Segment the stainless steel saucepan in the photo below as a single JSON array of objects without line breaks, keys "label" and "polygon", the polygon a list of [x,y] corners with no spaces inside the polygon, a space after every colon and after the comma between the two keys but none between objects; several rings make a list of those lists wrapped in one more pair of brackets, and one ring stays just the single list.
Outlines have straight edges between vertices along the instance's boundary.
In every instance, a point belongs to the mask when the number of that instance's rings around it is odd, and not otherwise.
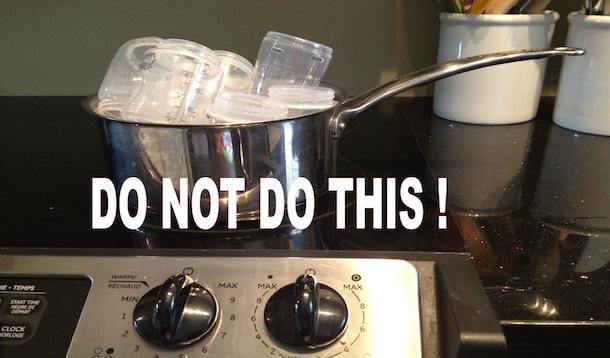
[{"label": "stainless steel saucepan", "polygon": [[[83,104],[86,109],[102,118],[107,141],[110,149],[114,180],[117,187],[128,177],[135,176],[143,181],[147,190],[149,211],[158,213],[161,206],[160,196],[162,178],[171,178],[177,189],[179,178],[188,178],[190,187],[199,177],[210,177],[219,185],[220,177],[245,177],[245,191],[238,196],[238,220],[250,220],[259,218],[259,183],[261,178],[273,177],[281,181],[286,195],[292,182],[299,177],[305,177],[310,181],[317,196],[327,192],[327,179],[335,174],[337,162],[337,144],[343,130],[348,122],[358,114],[380,101],[411,88],[427,84],[443,78],[479,68],[512,62],[564,55],[583,55],[585,50],[574,48],[551,48],[543,49],[511,51],[477,56],[444,63],[404,76],[369,90],[353,98],[341,100],[332,108],[297,118],[247,124],[192,126],[170,126],[128,123],[116,118],[107,118],[97,112],[97,96],[88,97]],[[221,218],[226,201],[221,192]],[[303,197],[298,199],[299,204],[303,201]],[[204,198],[201,205],[206,206]]]}]

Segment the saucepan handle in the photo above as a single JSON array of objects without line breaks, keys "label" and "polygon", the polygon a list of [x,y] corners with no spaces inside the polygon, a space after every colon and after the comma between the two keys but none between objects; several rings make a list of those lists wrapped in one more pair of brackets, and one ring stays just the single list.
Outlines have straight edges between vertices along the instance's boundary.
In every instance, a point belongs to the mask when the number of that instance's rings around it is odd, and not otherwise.
[{"label": "saucepan handle", "polygon": [[411,74],[406,75],[371,89],[353,98],[348,99],[336,106],[330,118],[330,134],[335,139],[339,138],[349,119],[380,101],[409,89],[430,83],[443,78],[484,67],[512,62],[537,59],[553,56],[577,56],[585,54],[585,50],[578,48],[559,47],[557,48],[516,50],[482,55],[455,60],[436,65]]}]

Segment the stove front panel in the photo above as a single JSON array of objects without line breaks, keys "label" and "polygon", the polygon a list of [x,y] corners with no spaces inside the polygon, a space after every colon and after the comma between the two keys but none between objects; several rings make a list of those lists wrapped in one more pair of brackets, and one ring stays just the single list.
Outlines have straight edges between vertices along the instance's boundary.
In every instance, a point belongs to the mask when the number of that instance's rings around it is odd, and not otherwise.
[{"label": "stove front panel", "polygon": [[[147,256],[125,257],[29,256],[7,256],[0,256],[1,335],[5,329],[8,338],[0,338],[0,352],[7,352],[6,357],[28,357],[43,353],[49,357],[99,358],[138,357],[154,358],[257,357],[272,356],[287,357],[422,357],[418,271],[408,261],[384,259],[265,257],[167,257]],[[330,344],[316,349],[306,348],[305,344],[287,345],[271,334],[264,319],[267,302],[282,288],[293,283],[301,275],[315,277],[320,287],[324,285],[334,290],[347,307],[346,326]],[[204,287],[212,296],[217,307],[212,329],[201,339],[187,346],[150,343],[134,329],[134,309],[138,303],[145,304],[144,295],[152,290],[157,298],[159,288],[169,277],[180,273]],[[317,303],[320,307],[319,315],[315,315],[318,326],[324,320],[323,301],[326,297],[320,297]],[[41,351],[47,347],[58,347],[51,351]],[[50,337],[58,337],[54,343]],[[22,332],[24,337],[16,338]]]}]

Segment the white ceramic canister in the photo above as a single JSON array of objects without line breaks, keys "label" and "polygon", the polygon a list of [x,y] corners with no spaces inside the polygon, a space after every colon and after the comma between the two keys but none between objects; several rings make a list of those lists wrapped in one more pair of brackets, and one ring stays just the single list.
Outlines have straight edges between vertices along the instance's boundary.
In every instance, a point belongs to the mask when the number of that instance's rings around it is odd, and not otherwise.
[{"label": "white ceramic canister", "polygon": [[567,41],[568,45],[578,46],[587,50],[586,54],[578,59],[564,59],[560,80],[559,88],[554,111],[554,122],[562,127],[586,133],[610,136],[610,16],[587,16],[577,13],[571,13],[568,18],[570,24]]},{"label": "white ceramic canister", "polygon": [[[544,78],[547,60],[542,59],[506,64],[480,69],[441,80],[436,83],[434,102],[434,113],[443,118],[464,123],[499,125],[525,122],[534,118],[537,112]],[[555,12],[548,11],[544,14],[476,15],[444,13],[440,14],[441,25],[438,58],[438,63],[457,58],[463,58],[488,53],[521,49],[533,49],[549,47],[556,23],[560,16]]]}]

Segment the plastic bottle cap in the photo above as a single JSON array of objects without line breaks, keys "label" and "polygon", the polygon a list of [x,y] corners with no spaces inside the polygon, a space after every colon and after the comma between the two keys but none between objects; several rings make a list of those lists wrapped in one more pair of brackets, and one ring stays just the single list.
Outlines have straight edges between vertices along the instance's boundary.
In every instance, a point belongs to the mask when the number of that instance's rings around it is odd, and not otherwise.
[{"label": "plastic bottle cap", "polygon": [[269,88],[269,96],[270,98],[284,103],[288,108],[299,109],[322,109],[332,107],[337,103],[334,100],[335,92],[332,88],[295,85],[274,85]]},{"label": "plastic bottle cap", "polygon": [[268,121],[287,118],[288,110],[284,104],[278,101],[260,95],[237,92],[222,92],[216,98],[213,105],[208,111],[208,116],[214,120],[219,122],[240,123],[246,123]]}]

